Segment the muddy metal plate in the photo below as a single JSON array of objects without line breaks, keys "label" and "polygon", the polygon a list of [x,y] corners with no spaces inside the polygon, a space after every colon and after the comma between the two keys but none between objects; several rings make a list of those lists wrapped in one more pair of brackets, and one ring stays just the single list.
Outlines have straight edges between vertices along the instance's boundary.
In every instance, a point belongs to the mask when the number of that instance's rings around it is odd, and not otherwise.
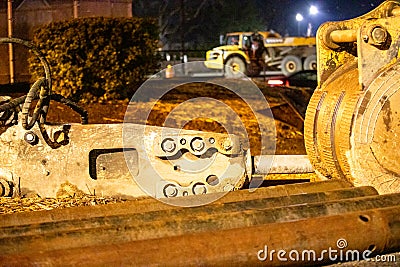
[{"label": "muddy metal plate", "polygon": [[358,186],[367,184],[375,186],[380,193],[399,192],[400,188],[399,150],[400,116],[399,105],[400,107],[400,89],[399,76],[400,64],[398,63],[383,72],[366,88],[365,93],[360,99],[356,111],[351,139],[353,149],[350,156],[357,160],[350,161],[353,176],[360,178],[355,182]]},{"label": "muddy metal plate", "polygon": [[[139,163],[138,154],[137,150],[133,148],[129,149],[115,148],[117,149],[94,149],[89,152],[89,174],[92,179],[119,179],[129,172],[127,165],[131,166],[131,174],[134,178],[138,175],[139,171]],[[125,159],[125,154],[126,156],[126,162]]]},{"label": "muddy metal plate", "polygon": [[[239,139],[229,135],[200,132],[134,124],[88,125],[79,124],[46,126],[49,136],[64,145],[55,149],[50,148],[43,140],[39,130],[36,126],[27,132],[20,124],[9,128],[0,136],[0,145],[3,156],[0,160],[2,172],[8,174],[1,178],[14,186],[11,194],[37,194],[43,197],[54,197],[68,189],[74,191],[99,195],[133,197],[148,195],[155,197],[172,197],[180,195],[189,195],[232,190],[243,182],[245,177],[245,154],[241,149]],[[171,140],[176,140],[176,143],[164,145]]]}]

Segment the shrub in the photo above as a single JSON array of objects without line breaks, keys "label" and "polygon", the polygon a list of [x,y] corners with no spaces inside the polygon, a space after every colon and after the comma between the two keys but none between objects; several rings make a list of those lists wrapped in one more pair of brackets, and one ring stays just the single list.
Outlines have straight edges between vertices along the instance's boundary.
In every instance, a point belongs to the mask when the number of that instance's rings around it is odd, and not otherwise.
[{"label": "shrub", "polygon": [[[53,91],[76,101],[87,102],[121,99],[128,98],[144,80],[147,74],[153,74],[157,69],[158,61],[155,53],[158,41],[158,33],[156,24],[152,20],[137,18],[111,18],[98,17],[94,18],[83,18],[51,23],[37,29],[34,34],[33,42],[44,55],[50,64],[53,83]],[[35,57],[30,57],[30,69],[32,76],[35,80],[43,76],[43,69],[40,63]]]}]

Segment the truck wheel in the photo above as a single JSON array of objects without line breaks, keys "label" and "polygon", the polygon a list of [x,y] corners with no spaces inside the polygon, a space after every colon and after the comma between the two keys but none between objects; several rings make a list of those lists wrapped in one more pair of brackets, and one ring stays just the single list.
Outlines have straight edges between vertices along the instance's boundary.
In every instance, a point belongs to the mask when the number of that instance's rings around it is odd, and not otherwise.
[{"label": "truck wheel", "polygon": [[305,58],[307,59],[305,59],[303,68],[306,70],[316,70],[317,68],[317,59],[316,55],[311,55],[307,57]]},{"label": "truck wheel", "polygon": [[246,65],[244,61],[241,58],[237,57],[232,57],[228,59],[225,66],[225,74],[227,77],[236,78],[241,77],[245,74],[243,74],[246,70]]},{"label": "truck wheel", "polygon": [[301,59],[296,56],[289,55],[284,58],[281,63],[281,69],[282,73],[286,76],[288,76],[294,73],[298,72],[302,70],[302,64]]}]

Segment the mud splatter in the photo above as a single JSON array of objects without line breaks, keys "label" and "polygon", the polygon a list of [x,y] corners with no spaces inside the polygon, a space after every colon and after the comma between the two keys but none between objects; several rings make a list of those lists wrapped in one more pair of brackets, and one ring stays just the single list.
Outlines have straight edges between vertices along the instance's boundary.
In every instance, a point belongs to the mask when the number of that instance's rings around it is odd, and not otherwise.
[{"label": "mud splatter", "polygon": [[392,114],[391,109],[390,102],[391,101],[387,100],[387,96],[383,96],[381,100],[380,101],[381,104],[383,104],[382,111],[383,119],[384,125],[385,123],[386,130],[388,133],[391,129],[392,121]]}]

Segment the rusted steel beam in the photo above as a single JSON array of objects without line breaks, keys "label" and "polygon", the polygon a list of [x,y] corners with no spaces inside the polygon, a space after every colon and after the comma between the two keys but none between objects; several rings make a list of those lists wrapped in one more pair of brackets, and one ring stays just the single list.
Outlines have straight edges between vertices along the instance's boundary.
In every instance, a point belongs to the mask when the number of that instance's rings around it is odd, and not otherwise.
[{"label": "rusted steel beam", "polygon": [[[153,198],[141,199],[124,203],[118,203],[110,205],[105,205],[90,207],[77,207],[73,209],[56,209],[49,211],[40,211],[32,213],[18,213],[10,215],[0,215],[0,227],[11,226],[15,226],[27,224],[51,222],[55,221],[81,219],[104,216],[114,216],[122,214],[128,214],[142,212],[148,212],[158,210],[168,210],[177,208],[181,206],[187,206],[187,202],[191,204],[190,206],[200,205],[206,203],[211,203],[212,200],[218,199],[212,203],[217,204],[241,201],[264,198],[278,197],[298,194],[302,194],[319,192],[323,192],[352,187],[349,182],[342,180],[328,180],[326,181],[307,183],[301,183],[285,185],[273,186],[265,188],[260,188],[252,190],[240,190],[227,193],[216,193],[212,195],[202,195],[181,197],[169,199],[165,199],[161,202]],[[171,204],[169,205],[165,204],[164,202]]]},{"label": "rusted steel beam", "polygon": [[163,238],[114,244],[106,243],[95,246],[65,250],[58,250],[42,252],[29,251],[16,255],[0,255],[0,261],[10,266],[33,265],[47,264],[53,266],[77,265],[96,266],[102,265],[159,266],[247,266],[264,265],[273,266],[296,265],[318,265],[341,260],[356,260],[356,256],[370,256],[380,253],[392,252],[400,249],[400,228],[399,223],[400,206],[367,210],[335,215],[281,223],[275,223],[217,231],[213,231]]},{"label": "rusted steel beam", "polygon": [[26,224],[19,226],[0,227],[0,251],[4,254],[19,253],[23,251],[33,250],[44,251],[55,249],[67,249],[79,246],[83,247],[96,245],[104,243],[112,243],[133,241],[189,234],[199,232],[215,231],[236,228],[249,227],[254,225],[307,219],[312,217],[338,214],[358,210],[396,205],[400,205],[400,195],[376,196],[376,190],[370,187],[357,188],[290,196],[224,203],[193,208],[185,208],[136,213],[67,221],[63,220],[37,224]]}]

